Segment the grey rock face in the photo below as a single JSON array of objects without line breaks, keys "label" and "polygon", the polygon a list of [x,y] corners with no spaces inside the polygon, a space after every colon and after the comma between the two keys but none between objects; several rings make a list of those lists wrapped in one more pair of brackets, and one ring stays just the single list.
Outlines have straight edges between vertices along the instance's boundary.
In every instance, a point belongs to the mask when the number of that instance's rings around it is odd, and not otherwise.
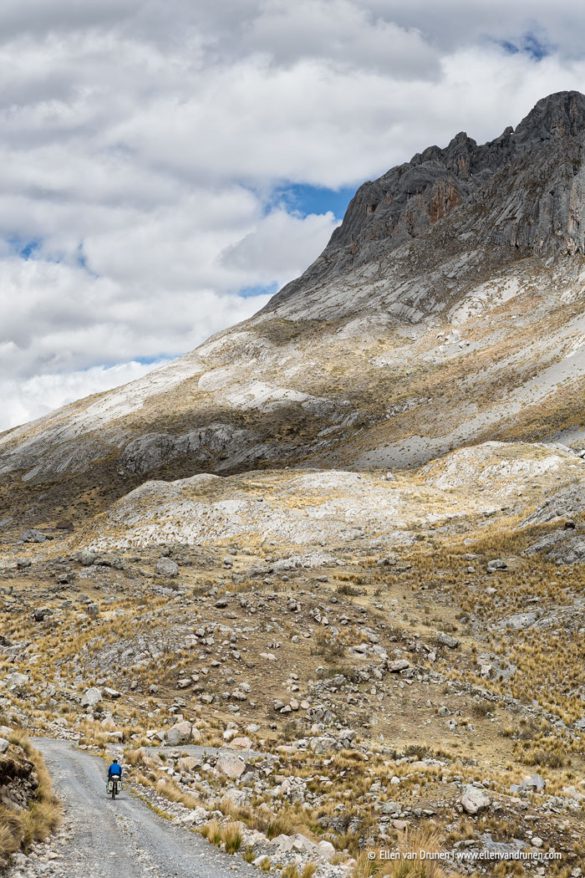
[{"label": "grey rock face", "polygon": [[177,436],[165,433],[148,433],[134,440],[125,448],[120,461],[120,468],[122,472],[144,475],[155,470],[164,465],[182,458],[199,467],[210,461],[219,459],[223,456],[235,463],[256,441],[250,432],[227,425],[217,423]]},{"label": "grey rock face", "polygon": [[570,519],[581,514],[585,508],[585,498],[579,485],[572,485],[559,491],[547,499],[529,516],[523,521],[522,526],[535,525],[546,523],[555,519]]},{"label": "grey rock face", "polygon": [[325,251],[301,277],[289,284],[271,300],[266,310],[270,311],[309,287],[322,284],[366,264],[385,259],[405,243],[427,237],[433,226],[449,221],[451,236],[465,235],[468,241],[483,247],[501,247],[548,257],[564,254],[585,253],[585,96],[573,91],[554,94],[541,100],[514,131],[510,126],[495,140],[480,146],[463,132],[457,135],[445,149],[433,145],[407,162],[390,170],[376,181],[365,183],[358,191],[349,206],[341,226],[335,230]]},{"label": "grey rock face", "polygon": [[560,565],[569,565],[583,562],[585,558],[585,535],[571,530],[557,530],[542,537],[526,550],[526,554],[544,554],[551,560]]}]

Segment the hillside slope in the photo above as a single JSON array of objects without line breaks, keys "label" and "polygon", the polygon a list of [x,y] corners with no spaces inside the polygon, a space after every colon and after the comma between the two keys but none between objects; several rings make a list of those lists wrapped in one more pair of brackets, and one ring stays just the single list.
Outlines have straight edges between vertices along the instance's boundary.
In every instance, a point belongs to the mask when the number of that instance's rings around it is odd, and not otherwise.
[{"label": "hillside slope", "polygon": [[0,438],[0,493],[9,509],[14,502],[34,520],[49,505],[57,516],[70,514],[82,495],[92,510],[127,492],[148,477],[177,478],[204,472],[229,473],[255,468],[305,464],[348,468],[411,467],[461,445],[493,439],[560,439],[580,444],[585,370],[583,145],[585,141],[585,98],[577,93],[560,93],[542,100],[518,127],[482,147],[461,133],[445,149],[431,148],[359,190],[324,253],[301,278],[284,288],[260,315],[211,339],[191,354],[125,387],[83,400]]}]

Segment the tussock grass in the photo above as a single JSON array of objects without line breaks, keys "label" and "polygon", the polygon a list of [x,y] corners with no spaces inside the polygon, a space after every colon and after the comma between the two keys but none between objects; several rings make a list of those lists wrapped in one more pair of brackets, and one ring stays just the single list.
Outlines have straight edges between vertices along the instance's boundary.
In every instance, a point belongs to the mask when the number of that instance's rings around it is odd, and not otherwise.
[{"label": "tussock grass", "polygon": [[221,823],[217,820],[212,820],[203,826],[200,831],[201,835],[214,845],[219,846],[222,840],[222,828]]},{"label": "tussock grass", "polygon": [[231,821],[222,825],[219,820],[215,819],[210,821],[201,828],[200,833],[205,838],[211,843],[222,848],[229,854],[234,854],[240,850],[243,842],[241,827],[239,823]]},{"label": "tussock grass", "polygon": [[443,849],[436,829],[421,827],[404,832],[399,838],[396,848],[402,855],[401,859],[388,862],[381,862],[369,859],[367,853],[363,853],[358,857],[351,878],[370,878],[370,876],[388,876],[388,878],[447,878],[446,874],[437,861],[417,858],[412,860],[403,858],[407,853],[423,851],[427,853],[438,853]]},{"label": "tussock grass", "polygon": [[[189,809],[193,809],[199,806],[200,802],[194,797],[180,790],[176,784],[170,780],[161,779],[156,782],[155,787],[156,792],[170,801],[180,804]],[[147,778],[147,783],[150,781]]]},{"label": "tussock grass", "polygon": [[233,854],[240,850],[242,843],[242,834],[240,824],[232,822],[223,827],[222,838],[227,853]]},{"label": "tussock grass", "polygon": [[10,855],[22,849],[26,850],[35,842],[44,840],[59,826],[62,816],[61,806],[53,792],[50,777],[41,755],[36,751],[23,733],[15,732],[10,737],[11,750],[0,760],[0,773],[2,769],[2,763],[32,763],[33,771],[36,778],[36,786],[27,810],[18,810],[6,804],[0,805],[0,867],[5,863]]}]

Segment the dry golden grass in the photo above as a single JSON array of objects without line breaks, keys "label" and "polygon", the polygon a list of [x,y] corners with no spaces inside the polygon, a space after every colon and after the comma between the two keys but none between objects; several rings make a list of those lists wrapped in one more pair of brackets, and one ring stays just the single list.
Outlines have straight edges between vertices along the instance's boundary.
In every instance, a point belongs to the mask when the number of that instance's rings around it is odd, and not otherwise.
[{"label": "dry golden grass", "polygon": [[[161,778],[154,784],[156,792],[168,799],[170,801],[178,803],[189,809],[193,809],[199,806],[200,802],[195,797],[184,792],[171,780]],[[148,780],[149,785],[151,785],[150,781]]]},{"label": "dry golden grass", "polygon": [[[416,827],[401,834],[394,850],[400,854],[400,859],[386,861],[379,859],[371,859],[368,853],[364,852],[358,857],[351,878],[368,878],[379,875],[391,878],[448,878],[437,860],[423,859],[418,856],[419,852],[423,851],[427,854],[439,854],[442,849],[438,832],[433,829]],[[413,853],[417,855],[415,859],[407,859],[406,856]]]},{"label": "dry golden grass", "polygon": [[240,850],[242,843],[242,832],[240,824],[233,822],[231,822],[222,828],[222,839],[226,852],[232,854]]},{"label": "dry golden grass", "polygon": [[32,746],[24,734],[16,731],[10,738],[12,749],[11,758],[18,759],[24,757],[33,764],[37,780],[37,786],[27,810],[18,810],[5,805],[0,806],[0,865],[12,854],[22,848],[27,849],[32,843],[46,839],[60,824],[62,816],[61,806],[53,793],[50,777],[41,756]]},{"label": "dry golden grass", "polygon": [[200,831],[201,835],[214,845],[219,846],[222,840],[222,825],[218,820],[214,819],[203,826]]}]

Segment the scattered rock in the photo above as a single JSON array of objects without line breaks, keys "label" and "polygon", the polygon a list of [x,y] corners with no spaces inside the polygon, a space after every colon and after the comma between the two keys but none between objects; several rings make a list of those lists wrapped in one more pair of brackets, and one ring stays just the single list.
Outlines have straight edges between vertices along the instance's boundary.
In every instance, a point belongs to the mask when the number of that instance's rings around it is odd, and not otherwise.
[{"label": "scattered rock", "polygon": [[410,662],[405,659],[399,659],[388,662],[387,667],[389,672],[396,673],[408,669],[410,666]]},{"label": "scattered rock", "polygon": [[458,647],[461,642],[456,638],[441,631],[437,636],[437,643],[446,646],[451,649],[454,649]]},{"label": "scattered rock", "polygon": [[507,563],[501,559],[492,559],[487,564],[487,572],[491,574],[499,570],[506,570],[508,567]]},{"label": "scattered rock", "polygon": [[42,543],[48,540],[49,536],[40,531],[36,529],[28,529],[21,535],[20,542],[25,543]]}]

